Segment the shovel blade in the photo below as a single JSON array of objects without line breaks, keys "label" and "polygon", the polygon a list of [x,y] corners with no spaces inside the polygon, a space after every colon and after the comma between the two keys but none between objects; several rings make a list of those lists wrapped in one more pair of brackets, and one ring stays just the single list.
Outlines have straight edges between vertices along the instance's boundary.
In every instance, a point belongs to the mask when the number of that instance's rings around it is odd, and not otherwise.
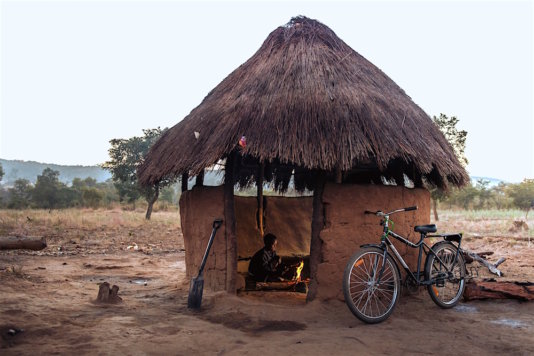
[{"label": "shovel blade", "polygon": [[193,309],[200,309],[201,305],[203,290],[204,280],[203,276],[198,276],[191,279],[189,292],[188,299],[188,308]]}]

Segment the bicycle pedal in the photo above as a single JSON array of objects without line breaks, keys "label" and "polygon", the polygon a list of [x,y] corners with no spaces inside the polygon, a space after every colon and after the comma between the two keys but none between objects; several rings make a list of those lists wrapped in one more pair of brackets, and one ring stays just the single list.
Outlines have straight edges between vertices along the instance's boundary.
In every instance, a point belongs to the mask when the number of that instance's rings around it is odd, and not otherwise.
[{"label": "bicycle pedal", "polygon": [[444,287],[445,283],[445,280],[443,279],[440,279],[436,280],[436,286],[439,287]]}]

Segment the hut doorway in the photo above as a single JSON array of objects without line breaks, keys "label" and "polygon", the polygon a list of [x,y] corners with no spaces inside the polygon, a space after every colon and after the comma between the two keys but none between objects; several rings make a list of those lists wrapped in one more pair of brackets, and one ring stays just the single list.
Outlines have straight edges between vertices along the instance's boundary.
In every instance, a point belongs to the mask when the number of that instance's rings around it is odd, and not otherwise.
[{"label": "hut doorway", "polygon": [[[248,271],[250,260],[256,251],[260,250],[264,246],[262,233],[259,224],[260,220],[258,216],[257,197],[235,196],[235,205],[236,229],[238,264],[237,268],[238,278],[238,291],[242,292],[269,291],[279,291],[303,293],[307,293],[307,285],[310,275],[310,267],[309,260],[310,252],[312,207],[313,197],[307,196],[292,197],[282,196],[263,196],[263,233],[273,233],[277,237],[278,243],[277,252],[286,266],[296,266],[302,262],[299,280],[290,273],[280,282],[274,282],[256,283],[249,278]],[[297,285],[298,280],[304,282]]]}]

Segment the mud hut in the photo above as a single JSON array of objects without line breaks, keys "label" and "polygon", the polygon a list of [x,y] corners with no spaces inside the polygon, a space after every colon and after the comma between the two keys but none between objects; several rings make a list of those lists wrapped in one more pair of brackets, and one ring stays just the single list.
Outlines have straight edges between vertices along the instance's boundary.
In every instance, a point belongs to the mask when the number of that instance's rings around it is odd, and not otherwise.
[{"label": "mud hut", "polygon": [[[182,194],[180,205],[181,220],[185,242],[187,275],[194,275],[201,260],[214,218],[224,217],[225,223],[213,246],[206,269],[206,286],[214,290],[226,290],[233,294],[243,284],[238,272],[239,261],[262,247],[261,232],[276,232],[284,255],[308,255],[310,284],[308,299],[342,298],[341,288],[342,272],[348,258],[363,243],[376,241],[381,231],[375,217],[362,215],[365,209],[390,209],[418,204],[419,210],[397,216],[397,231],[416,238],[410,227],[429,222],[430,210],[428,186],[463,185],[469,178],[445,138],[426,113],[412,101],[410,97],[383,72],[351,48],[323,23],[304,17],[297,17],[272,32],[254,55],[217,85],[191,113],[169,130],[155,143],[138,172],[140,181],[145,184],[154,183],[166,177],[182,177],[182,188],[187,191],[187,178],[197,177],[196,187]],[[262,196],[263,185],[269,183],[280,192],[286,191],[291,183],[296,190],[314,192],[312,197],[291,198]],[[203,187],[202,180],[206,169],[215,165],[224,166],[224,185],[217,187]],[[258,199],[236,197],[233,189],[257,184]],[[399,251],[408,252],[400,245]]]}]

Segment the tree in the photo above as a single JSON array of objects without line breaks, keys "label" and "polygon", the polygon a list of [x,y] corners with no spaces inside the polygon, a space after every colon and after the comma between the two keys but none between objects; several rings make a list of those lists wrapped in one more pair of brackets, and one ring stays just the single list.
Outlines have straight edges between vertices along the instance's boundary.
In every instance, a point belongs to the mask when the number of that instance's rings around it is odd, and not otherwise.
[{"label": "tree", "polygon": [[482,179],[478,179],[476,183],[475,187],[477,191],[478,199],[477,205],[475,207],[476,210],[481,209],[488,207],[488,203],[489,204],[492,197],[492,191],[488,188],[490,183],[488,180]]},{"label": "tree", "polygon": [[126,200],[130,203],[134,203],[140,196],[144,197],[148,204],[146,215],[146,219],[150,219],[153,207],[160,193],[160,189],[171,183],[171,180],[164,180],[149,186],[144,187],[138,186],[137,175],[137,168],[143,163],[144,159],[150,148],[166,129],[162,130],[159,127],[155,129],[149,129],[143,130],[144,137],[134,137],[127,139],[113,139],[110,141],[111,147],[109,151],[110,160],[104,163],[102,167],[110,171],[112,175],[112,179],[119,194],[120,202]]},{"label": "tree", "polygon": [[86,206],[90,207],[94,209],[98,208],[99,205],[103,198],[103,193],[98,190],[97,188],[93,187],[86,187],[85,189],[84,187],[82,194],[83,202],[84,206]]},{"label": "tree", "polygon": [[61,203],[60,192],[62,184],[59,180],[59,171],[52,170],[50,167],[43,170],[42,174],[38,176],[35,186],[32,193],[32,200],[38,208],[52,209],[60,207]]},{"label": "tree", "polygon": [[2,180],[5,173],[3,169],[3,167],[0,163],[0,181]]},{"label": "tree", "polygon": [[526,210],[526,218],[528,217],[528,213],[531,208],[534,208],[534,179],[525,179],[524,181],[518,184],[513,184],[508,186],[507,193],[511,198],[515,206],[523,210]]},{"label": "tree", "polygon": [[31,199],[36,208],[50,209],[54,209],[68,207],[74,205],[78,199],[76,191],[68,187],[63,183],[59,181],[59,172],[50,168],[47,168],[43,170],[42,174],[38,176],[35,186],[32,191]]},{"label": "tree", "polygon": [[110,207],[112,203],[117,202],[119,202],[119,197],[118,192],[114,185],[112,180],[110,179],[105,182],[100,183],[99,182],[97,186],[102,195],[102,204],[107,206]]},{"label": "tree", "polygon": [[71,205],[75,205],[93,208],[94,209],[98,208],[100,204],[104,197],[104,191],[107,187],[104,185],[100,186],[95,179],[91,177],[88,177],[84,179],[78,178],[74,178],[72,182],[72,187],[71,187],[74,192],[74,198],[71,203]]},{"label": "tree", "polygon": [[495,207],[500,210],[503,209],[509,209],[513,203],[512,199],[509,197],[507,193],[508,189],[508,184],[501,181],[498,185],[491,188],[494,204]]},{"label": "tree", "polygon": [[166,202],[170,204],[174,204],[175,202],[176,193],[174,187],[172,186],[168,186],[163,189],[161,189],[160,198],[161,200]]},{"label": "tree", "polygon": [[27,208],[30,204],[31,196],[33,188],[29,180],[25,179],[17,179],[14,183],[13,187],[8,190],[10,195],[9,199],[8,208],[13,209],[23,209]]},{"label": "tree", "polygon": [[455,192],[455,198],[456,204],[460,206],[464,209],[466,210],[473,206],[471,205],[478,195],[478,191],[476,187],[470,185],[466,187]]},{"label": "tree", "polygon": [[[467,136],[467,131],[463,130],[458,130],[456,126],[459,121],[455,116],[447,117],[445,114],[441,113],[439,117],[434,116],[433,120],[452,147],[456,156],[461,164],[465,167],[468,163],[465,153],[466,140]],[[437,211],[437,202],[446,196],[446,192],[438,188],[430,189],[435,221],[439,221],[439,217]]]}]

